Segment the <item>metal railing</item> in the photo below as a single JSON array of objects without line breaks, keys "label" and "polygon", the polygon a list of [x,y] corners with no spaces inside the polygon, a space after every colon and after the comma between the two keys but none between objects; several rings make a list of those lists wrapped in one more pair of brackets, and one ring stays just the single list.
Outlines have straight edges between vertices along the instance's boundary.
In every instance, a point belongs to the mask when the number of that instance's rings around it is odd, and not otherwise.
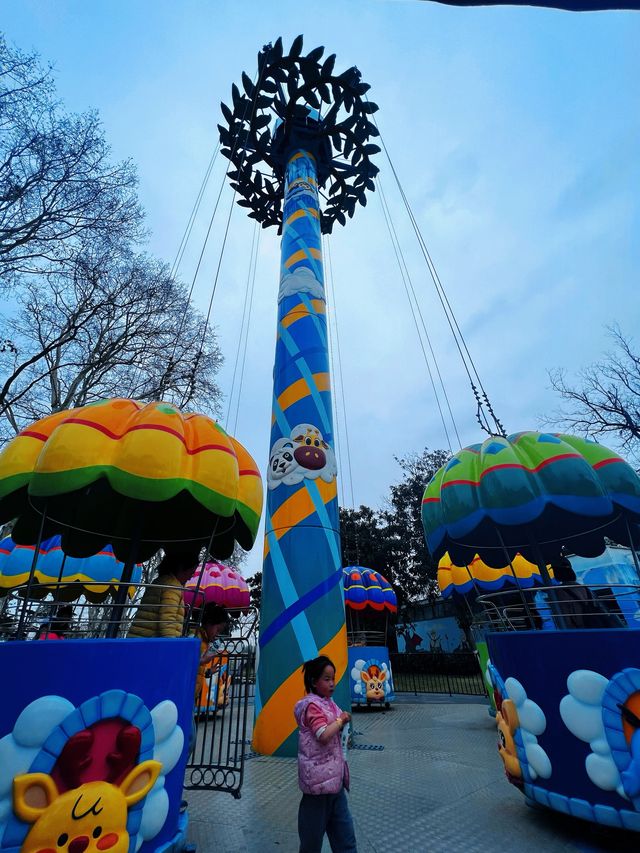
[{"label": "metal railing", "polygon": [[360,630],[347,632],[347,642],[348,646],[386,646],[386,635],[384,631]]},{"label": "metal railing", "polygon": [[412,693],[416,695],[423,693],[439,693],[453,695],[486,695],[486,687],[480,668],[479,660],[476,652],[437,653],[422,652],[412,653],[391,653],[390,658],[395,693]]},{"label": "metal railing", "polygon": [[[0,639],[34,639],[54,635],[68,639],[118,637],[128,636],[134,623],[139,634],[159,637],[188,635],[198,624],[199,610],[185,606],[183,611],[176,607],[176,594],[181,594],[181,587],[154,584],[127,584],[128,596],[124,603],[115,602],[117,591],[101,600],[105,584],[82,584],[83,594],[78,596],[78,583],[65,581],[41,587],[24,585],[12,588],[0,602]],[[153,590],[158,600],[154,602],[153,611],[139,612],[141,607],[148,610],[144,597],[147,590]],[[170,603],[163,603],[163,593],[167,593],[174,600]],[[180,620],[180,611],[187,618]]]},{"label": "metal railing", "polygon": [[629,628],[628,615],[631,611],[640,613],[640,585],[630,584],[610,584],[605,587],[571,583],[517,590],[511,589],[479,596],[477,601],[483,610],[475,616],[475,625],[484,630],[503,632],[527,630],[549,630]]},{"label": "metal railing", "polygon": [[199,696],[197,696],[190,754],[187,765],[184,785],[186,789],[201,789],[224,791],[239,799],[244,775],[248,719],[248,705],[255,692],[254,669],[255,647],[249,638],[223,638],[220,649],[208,665]]}]

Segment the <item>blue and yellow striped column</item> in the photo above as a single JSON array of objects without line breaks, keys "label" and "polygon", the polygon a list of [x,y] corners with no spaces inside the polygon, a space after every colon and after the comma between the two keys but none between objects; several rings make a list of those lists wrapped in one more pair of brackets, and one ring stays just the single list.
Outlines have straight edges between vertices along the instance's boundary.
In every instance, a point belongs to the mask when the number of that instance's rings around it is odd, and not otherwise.
[{"label": "blue and yellow striped column", "polygon": [[335,458],[328,354],[328,346],[316,163],[311,153],[298,149],[290,158],[286,166],[279,302],[266,515],[262,597],[253,749],[263,754],[294,755],[297,749],[297,730],[292,707],[305,694],[300,670],[304,661],[325,653],[336,663],[338,684],[333,698],[344,710],[350,708],[344,604],[343,600]]}]

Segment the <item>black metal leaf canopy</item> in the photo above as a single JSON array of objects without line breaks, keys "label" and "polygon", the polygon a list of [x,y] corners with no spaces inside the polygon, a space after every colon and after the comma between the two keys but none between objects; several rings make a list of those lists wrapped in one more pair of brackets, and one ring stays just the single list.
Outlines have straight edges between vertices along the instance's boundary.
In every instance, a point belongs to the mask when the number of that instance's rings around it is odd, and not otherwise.
[{"label": "black metal leaf canopy", "polygon": [[381,148],[367,140],[380,134],[371,117],[379,107],[365,97],[370,86],[362,81],[360,72],[354,66],[339,74],[334,74],[335,54],[323,59],[324,47],[317,47],[302,56],[303,36],[298,35],[285,56],[281,37],[258,53],[258,73],[256,83],[243,71],[240,87],[232,85],[232,105],[220,104],[227,126],[219,125],[221,153],[231,161],[232,166],[228,173],[232,186],[240,197],[237,204],[250,210],[248,215],[261,223],[263,228],[273,225],[281,232],[284,171],[288,155],[298,146],[309,150],[317,158],[319,186],[324,203],[321,218],[322,233],[330,233],[336,221],[344,226],[347,216],[352,217],[358,203],[366,206],[366,192],[375,190],[374,178],[379,170],[370,160]]}]

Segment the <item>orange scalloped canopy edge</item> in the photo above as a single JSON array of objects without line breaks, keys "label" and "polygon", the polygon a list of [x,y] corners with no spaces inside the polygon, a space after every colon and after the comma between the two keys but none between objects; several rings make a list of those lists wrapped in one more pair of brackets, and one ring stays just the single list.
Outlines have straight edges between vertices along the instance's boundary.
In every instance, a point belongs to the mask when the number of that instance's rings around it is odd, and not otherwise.
[{"label": "orange scalloped canopy edge", "polygon": [[209,417],[199,414],[184,414],[174,406],[161,402],[144,404],[129,399],[117,398],[54,414],[35,422],[16,436],[0,454],[0,503],[5,510],[10,507],[12,497],[26,488],[30,496],[44,498],[75,492],[105,477],[114,491],[131,499],[158,503],[167,501],[185,491],[204,508],[217,516],[230,517],[238,511],[254,541],[261,515],[263,496],[261,478],[255,462],[245,448]]}]

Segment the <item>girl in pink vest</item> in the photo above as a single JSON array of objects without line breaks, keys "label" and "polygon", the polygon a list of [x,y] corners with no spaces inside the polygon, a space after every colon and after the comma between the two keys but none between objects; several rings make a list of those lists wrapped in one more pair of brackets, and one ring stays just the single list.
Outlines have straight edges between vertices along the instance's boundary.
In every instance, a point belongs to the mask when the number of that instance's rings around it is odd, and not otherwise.
[{"label": "girl in pink vest", "polygon": [[333,853],[357,853],[354,829],[345,791],[349,789],[349,772],[341,744],[341,731],[351,719],[350,713],[341,710],[331,698],[335,688],[335,667],[328,657],[321,656],[303,664],[303,673],[306,696],[295,705],[294,713],[299,729],[298,766],[299,784],[303,794],[299,808],[298,823],[300,842],[300,853],[320,853],[326,831]]}]

